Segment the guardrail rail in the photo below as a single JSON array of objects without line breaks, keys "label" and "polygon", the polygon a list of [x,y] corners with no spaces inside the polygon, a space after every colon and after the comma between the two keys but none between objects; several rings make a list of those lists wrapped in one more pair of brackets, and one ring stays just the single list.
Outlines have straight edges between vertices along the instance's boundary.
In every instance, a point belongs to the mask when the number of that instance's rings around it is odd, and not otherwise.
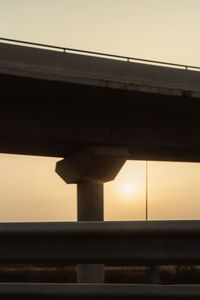
[{"label": "guardrail rail", "polygon": [[[122,264],[126,263],[154,265],[178,263],[186,264],[193,263],[200,264],[200,221],[161,221],[119,222],[92,222],[34,223],[0,223],[0,263],[41,263],[45,264],[60,263],[113,263]],[[120,299],[159,299],[163,298],[168,299],[200,299],[200,285],[161,285],[149,284],[145,285],[131,284],[82,284],[12,283],[0,283],[0,295],[5,299],[16,296],[20,296],[20,299],[40,297],[51,299],[58,299],[66,297],[68,299],[90,299],[108,297]]]},{"label": "guardrail rail", "polygon": [[154,60],[145,59],[139,58],[120,55],[111,54],[98,52],[93,51],[83,50],[65,47],[45,44],[32,42],[23,41],[14,39],[11,39],[0,37],[0,41],[5,42],[7,42],[22,45],[26,45],[35,47],[40,48],[45,48],[64,52],[65,53],[71,52],[80,54],[84,54],[101,57],[117,59],[124,60],[128,62],[138,62],[152,64],[171,67],[175,67],[187,70],[193,70],[200,71],[200,67],[196,66],[188,65],[173,63]]}]

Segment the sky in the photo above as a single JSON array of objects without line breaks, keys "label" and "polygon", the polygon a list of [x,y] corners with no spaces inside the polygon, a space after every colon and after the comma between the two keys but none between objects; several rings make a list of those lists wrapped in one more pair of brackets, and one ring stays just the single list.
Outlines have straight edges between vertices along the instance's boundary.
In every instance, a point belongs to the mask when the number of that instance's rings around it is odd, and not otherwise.
[{"label": "sky", "polygon": [[[200,20],[199,16],[200,6],[200,0],[58,0],[0,0],[0,37],[15,39],[101,52],[190,65],[200,66],[200,43],[199,36]],[[76,221],[76,185],[67,185],[55,172],[56,161],[63,158],[35,157],[16,155],[0,154],[0,222],[43,221]],[[148,215],[150,220],[165,219],[200,219],[200,165],[196,163],[148,162]],[[146,182],[145,161],[128,161],[118,175],[115,181],[105,184],[104,193],[105,220],[144,220],[145,216]]]}]

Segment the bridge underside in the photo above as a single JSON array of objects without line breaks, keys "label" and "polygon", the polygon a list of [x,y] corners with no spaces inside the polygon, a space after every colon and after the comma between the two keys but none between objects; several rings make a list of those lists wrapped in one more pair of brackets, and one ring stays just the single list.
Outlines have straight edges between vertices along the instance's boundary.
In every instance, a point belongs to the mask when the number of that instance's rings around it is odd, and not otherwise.
[{"label": "bridge underside", "polygon": [[200,107],[200,99],[191,98],[186,93],[181,96],[163,95],[93,86],[52,81],[8,75],[0,75],[1,91],[0,124],[0,152],[33,155],[64,157],[91,145],[112,146],[120,146],[127,147],[131,154],[128,159],[184,161],[200,161],[200,119],[199,115]]}]

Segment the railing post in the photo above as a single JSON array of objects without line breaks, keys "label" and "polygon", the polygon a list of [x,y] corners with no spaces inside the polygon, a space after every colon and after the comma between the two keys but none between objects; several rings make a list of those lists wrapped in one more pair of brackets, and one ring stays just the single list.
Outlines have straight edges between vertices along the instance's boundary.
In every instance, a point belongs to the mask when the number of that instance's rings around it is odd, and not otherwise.
[{"label": "railing post", "polygon": [[159,267],[156,265],[151,265],[149,266],[148,275],[148,283],[151,284],[159,284],[161,283],[160,276]]}]

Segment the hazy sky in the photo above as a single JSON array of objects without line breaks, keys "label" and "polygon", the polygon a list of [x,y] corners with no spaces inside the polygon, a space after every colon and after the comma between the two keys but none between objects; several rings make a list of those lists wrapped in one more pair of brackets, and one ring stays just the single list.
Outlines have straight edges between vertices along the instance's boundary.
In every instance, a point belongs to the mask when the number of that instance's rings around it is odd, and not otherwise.
[{"label": "hazy sky", "polygon": [[[199,37],[200,19],[200,0],[41,0],[0,0],[0,36],[3,37],[102,52],[173,62],[184,64],[200,66],[200,41]],[[76,185],[66,185],[55,173],[55,164],[58,158],[50,158],[19,156],[3,154],[0,157],[0,221],[47,221],[76,220]],[[158,162],[149,162],[149,219],[200,219],[200,164]],[[129,220],[144,219],[145,207],[145,162],[127,162],[115,181],[105,185],[105,220]]]}]

